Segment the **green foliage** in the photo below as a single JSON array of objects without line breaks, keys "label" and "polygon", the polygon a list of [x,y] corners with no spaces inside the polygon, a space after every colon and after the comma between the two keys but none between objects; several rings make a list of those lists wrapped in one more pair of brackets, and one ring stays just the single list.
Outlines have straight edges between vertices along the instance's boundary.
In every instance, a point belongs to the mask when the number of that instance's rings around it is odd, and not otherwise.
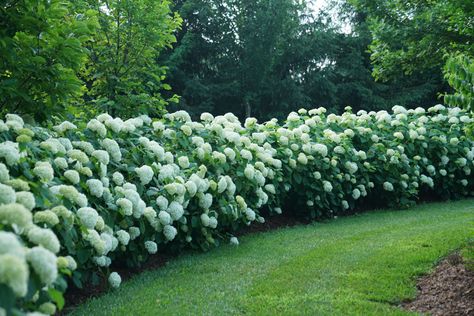
[{"label": "green foliage", "polygon": [[170,48],[175,39],[174,32],[180,25],[181,20],[177,14],[171,14],[169,1],[141,0],[124,0],[100,2],[91,0],[79,2],[78,11],[95,12],[99,25],[93,41],[87,43],[86,47],[89,52],[89,59],[81,75],[85,82],[88,90],[86,99],[94,103],[98,110],[129,117],[138,113],[161,114],[169,101],[177,101],[175,96],[166,101],[161,95],[160,91],[172,89],[164,81],[167,67],[160,66],[156,61],[162,51],[166,48]]},{"label": "green foliage", "polygon": [[473,59],[461,54],[449,58],[445,67],[445,77],[450,85],[456,92],[452,94],[446,94],[444,97],[446,104],[463,108],[472,113],[474,112],[474,63]]},{"label": "green foliage", "polygon": [[444,55],[458,51],[472,56],[474,52],[473,46],[474,30],[472,23],[472,16],[474,16],[474,3],[469,0],[451,0],[443,1],[421,0],[406,1],[398,0],[379,0],[375,1],[367,0],[351,0],[362,10],[367,11],[374,40],[370,46],[372,60],[374,67],[373,75],[377,78],[383,80],[394,78],[401,78],[405,75],[431,73],[441,77],[441,71],[445,63]]},{"label": "green foliage", "polygon": [[53,113],[64,111],[66,105],[81,96],[84,91],[83,84],[77,75],[87,58],[87,51],[83,44],[89,40],[94,31],[95,25],[86,15],[77,15],[71,14],[70,6],[67,2],[59,0],[42,0],[38,1],[22,0],[18,1],[8,0],[2,3],[0,7],[0,56],[2,56],[0,63],[0,114],[11,112],[30,114],[36,119],[43,120]]},{"label": "green foliage", "polygon": [[67,2],[59,0],[47,1],[22,1],[8,1],[0,7],[0,53],[2,57],[0,64],[0,114],[11,112],[31,115],[38,121],[49,119],[52,115],[89,117],[100,112],[107,111],[125,116],[146,112],[154,115],[163,113],[166,104],[177,101],[177,96],[162,97],[161,92],[172,89],[164,81],[167,68],[157,64],[157,59],[163,50],[170,47],[175,40],[173,33],[181,21],[178,15],[170,13],[170,2],[149,0],[131,1],[126,0],[110,1],[79,0]]},{"label": "green foliage", "polygon": [[[26,126],[20,116],[8,114],[0,125],[0,233],[8,232],[9,244],[0,244],[10,257],[0,255],[0,266],[12,269],[16,267],[12,260],[20,261],[21,270],[12,273],[0,268],[0,281],[15,290],[15,306],[27,310],[39,309],[38,304],[53,300],[59,308],[64,303],[59,294],[65,289],[64,278],[71,277],[75,285],[99,282],[100,276],[108,274],[112,262],[135,267],[156,251],[166,249],[177,251],[187,247],[206,250],[218,245],[222,239],[228,239],[240,227],[264,221],[263,214],[280,213],[282,209],[309,218],[330,218],[342,214],[350,214],[358,205],[372,203],[378,206],[393,205],[409,206],[427,193],[444,198],[454,198],[472,194],[473,184],[469,177],[474,159],[474,143],[464,136],[461,122],[472,122],[464,112],[438,105],[426,111],[421,108],[410,110],[395,105],[392,115],[386,111],[352,114],[350,108],[342,115],[326,114],[326,108],[294,111],[279,125],[275,119],[260,125],[255,118],[250,118],[242,125],[233,113],[215,117],[204,112],[200,121],[192,121],[188,113],[181,111],[154,120],[144,115],[126,121],[103,114],[89,121],[64,122],[51,128]],[[41,279],[30,297],[26,293],[26,283],[35,281],[34,271]],[[110,284],[115,287],[120,284],[120,276],[110,273]],[[44,300],[36,301],[31,297],[39,292],[44,293]]]},{"label": "green foliage", "polygon": [[[232,112],[241,117],[252,115],[262,119],[283,118],[287,112],[306,105],[327,107],[332,112],[342,111],[344,107],[350,105],[356,110],[388,109],[395,103],[410,107],[435,103],[441,80],[430,75],[419,75],[383,83],[374,81],[367,47],[372,40],[372,35],[368,29],[366,11],[333,0],[331,11],[313,14],[304,1],[297,3],[291,0],[267,1],[218,1],[189,0],[177,2],[175,8],[185,20],[174,50],[163,57],[163,62],[170,67],[170,84],[181,97],[179,106],[172,109],[184,108],[197,116],[202,110],[218,114]],[[353,26],[350,35],[342,32],[336,20],[331,16],[331,12],[338,12],[338,19]]]},{"label": "green foliage", "polygon": [[298,39],[301,29],[300,22],[304,14],[304,4],[298,4],[290,0],[264,1],[243,0],[221,1],[190,0],[180,2],[175,6],[184,20],[183,28],[178,37],[178,45],[163,61],[170,67],[170,83],[182,97],[180,107],[198,114],[203,111],[218,113],[233,112],[240,116],[254,116],[270,118],[277,113],[282,117],[291,108],[305,103],[301,88],[293,78],[292,72],[299,72],[300,55],[296,49],[303,47],[303,43]]}]

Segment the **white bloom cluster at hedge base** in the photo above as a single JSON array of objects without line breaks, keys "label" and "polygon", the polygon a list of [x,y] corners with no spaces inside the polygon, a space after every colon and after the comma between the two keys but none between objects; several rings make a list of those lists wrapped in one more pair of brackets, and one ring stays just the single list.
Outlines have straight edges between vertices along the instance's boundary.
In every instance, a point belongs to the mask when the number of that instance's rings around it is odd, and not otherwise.
[{"label": "white bloom cluster at hedge base", "polygon": [[[143,116],[125,120],[103,114],[88,122],[63,122],[50,129],[25,125],[18,115],[6,115],[0,135],[0,285],[8,289],[15,311],[55,311],[63,306],[60,297],[69,279],[78,286],[97,279],[99,274],[109,273],[116,263],[137,265],[149,256],[168,248],[180,249],[186,247],[208,249],[224,238],[234,246],[240,242],[231,234],[241,226],[264,222],[264,214],[291,212],[312,218],[331,217],[352,212],[356,206],[371,203],[408,206],[421,196],[434,195],[449,198],[472,194],[473,182],[471,174],[474,156],[474,144],[464,136],[463,123],[472,121],[462,110],[438,105],[428,110],[393,107],[393,113],[360,111],[354,115],[349,108],[341,115],[327,114],[324,108],[292,112],[281,124],[275,119],[261,124],[249,117],[243,125],[233,113],[219,116],[203,113],[200,121],[192,121],[188,113],[181,111],[169,114],[158,120]],[[107,277],[112,288],[121,285],[121,276],[114,272]]]}]

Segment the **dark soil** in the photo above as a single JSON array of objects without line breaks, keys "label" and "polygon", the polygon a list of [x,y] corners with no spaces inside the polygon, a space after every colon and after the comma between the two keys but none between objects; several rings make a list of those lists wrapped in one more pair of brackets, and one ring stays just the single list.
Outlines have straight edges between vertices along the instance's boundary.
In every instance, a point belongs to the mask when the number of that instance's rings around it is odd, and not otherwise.
[{"label": "dark soil", "polygon": [[404,308],[410,311],[425,313],[435,316],[449,316],[474,315],[474,271],[466,269],[462,258],[458,253],[454,253],[442,261],[432,273],[419,279],[417,284],[418,294],[414,301],[403,304]]}]

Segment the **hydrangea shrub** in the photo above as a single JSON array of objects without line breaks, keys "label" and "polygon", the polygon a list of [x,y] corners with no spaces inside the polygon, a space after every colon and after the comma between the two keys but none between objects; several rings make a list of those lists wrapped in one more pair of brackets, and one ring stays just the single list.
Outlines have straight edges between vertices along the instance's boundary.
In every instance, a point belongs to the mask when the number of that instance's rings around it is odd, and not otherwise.
[{"label": "hydrangea shrub", "polygon": [[[357,206],[374,199],[386,205],[409,205],[425,194],[434,194],[447,198],[469,195],[473,189],[472,172],[474,153],[474,143],[464,136],[463,125],[472,121],[462,110],[438,105],[426,111],[421,108],[407,110],[396,105],[391,114],[385,111],[353,114],[349,108],[341,115],[329,114],[322,108],[292,112],[284,122],[273,120],[261,124],[251,117],[242,124],[232,113],[215,117],[208,113],[202,114],[199,121],[192,121],[187,112],[179,111],[156,121],[144,115],[126,121],[103,114],[88,122],[64,122],[50,128],[25,125],[21,117],[9,113],[0,124],[0,271],[1,313],[14,311],[18,313],[37,311],[50,315],[63,306],[62,294],[70,277],[77,287],[106,273],[111,287],[119,287],[121,277],[110,268],[114,261],[136,266],[165,247],[179,249],[186,247],[208,249],[224,239],[237,246],[239,242],[232,234],[237,228],[256,222],[263,223],[262,210],[281,214],[282,208],[313,218],[347,214]],[[289,202],[293,205],[291,209],[283,207]]]}]

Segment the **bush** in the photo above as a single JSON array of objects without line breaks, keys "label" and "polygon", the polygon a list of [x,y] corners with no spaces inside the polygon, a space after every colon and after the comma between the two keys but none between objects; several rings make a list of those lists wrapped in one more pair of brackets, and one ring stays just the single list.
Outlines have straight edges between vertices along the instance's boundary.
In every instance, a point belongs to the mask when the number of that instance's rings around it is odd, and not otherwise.
[{"label": "bush", "polygon": [[[49,128],[24,125],[21,117],[9,114],[0,124],[0,227],[0,280],[2,293],[8,293],[8,303],[2,296],[1,305],[5,310],[53,312],[54,303],[61,309],[66,280],[69,276],[77,286],[106,274],[112,287],[120,286],[120,275],[109,271],[112,262],[122,262],[130,266],[139,264],[149,256],[165,248],[178,250],[185,247],[208,249],[223,240],[238,244],[232,232],[240,227],[264,220],[262,210],[267,209],[271,213],[281,213],[282,206],[289,200],[300,215],[317,218],[349,213],[358,205],[376,200],[388,205],[410,205],[422,194],[430,193],[449,198],[471,194],[473,186],[469,179],[474,156],[474,144],[463,135],[462,126],[472,121],[462,110],[438,105],[425,112],[421,107],[411,111],[395,105],[392,115],[384,111],[352,114],[350,108],[340,116],[332,114],[326,116],[324,108],[294,112],[280,125],[275,119],[260,125],[254,118],[248,118],[243,126],[233,114],[214,117],[208,113],[202,114],[200,122],[193,122],[186,112],[180,111],[155,121],[144,115],[124,122],[105,113],[88,122],[65,122]],[[13,274],[7,269],[17,269]]]}]

